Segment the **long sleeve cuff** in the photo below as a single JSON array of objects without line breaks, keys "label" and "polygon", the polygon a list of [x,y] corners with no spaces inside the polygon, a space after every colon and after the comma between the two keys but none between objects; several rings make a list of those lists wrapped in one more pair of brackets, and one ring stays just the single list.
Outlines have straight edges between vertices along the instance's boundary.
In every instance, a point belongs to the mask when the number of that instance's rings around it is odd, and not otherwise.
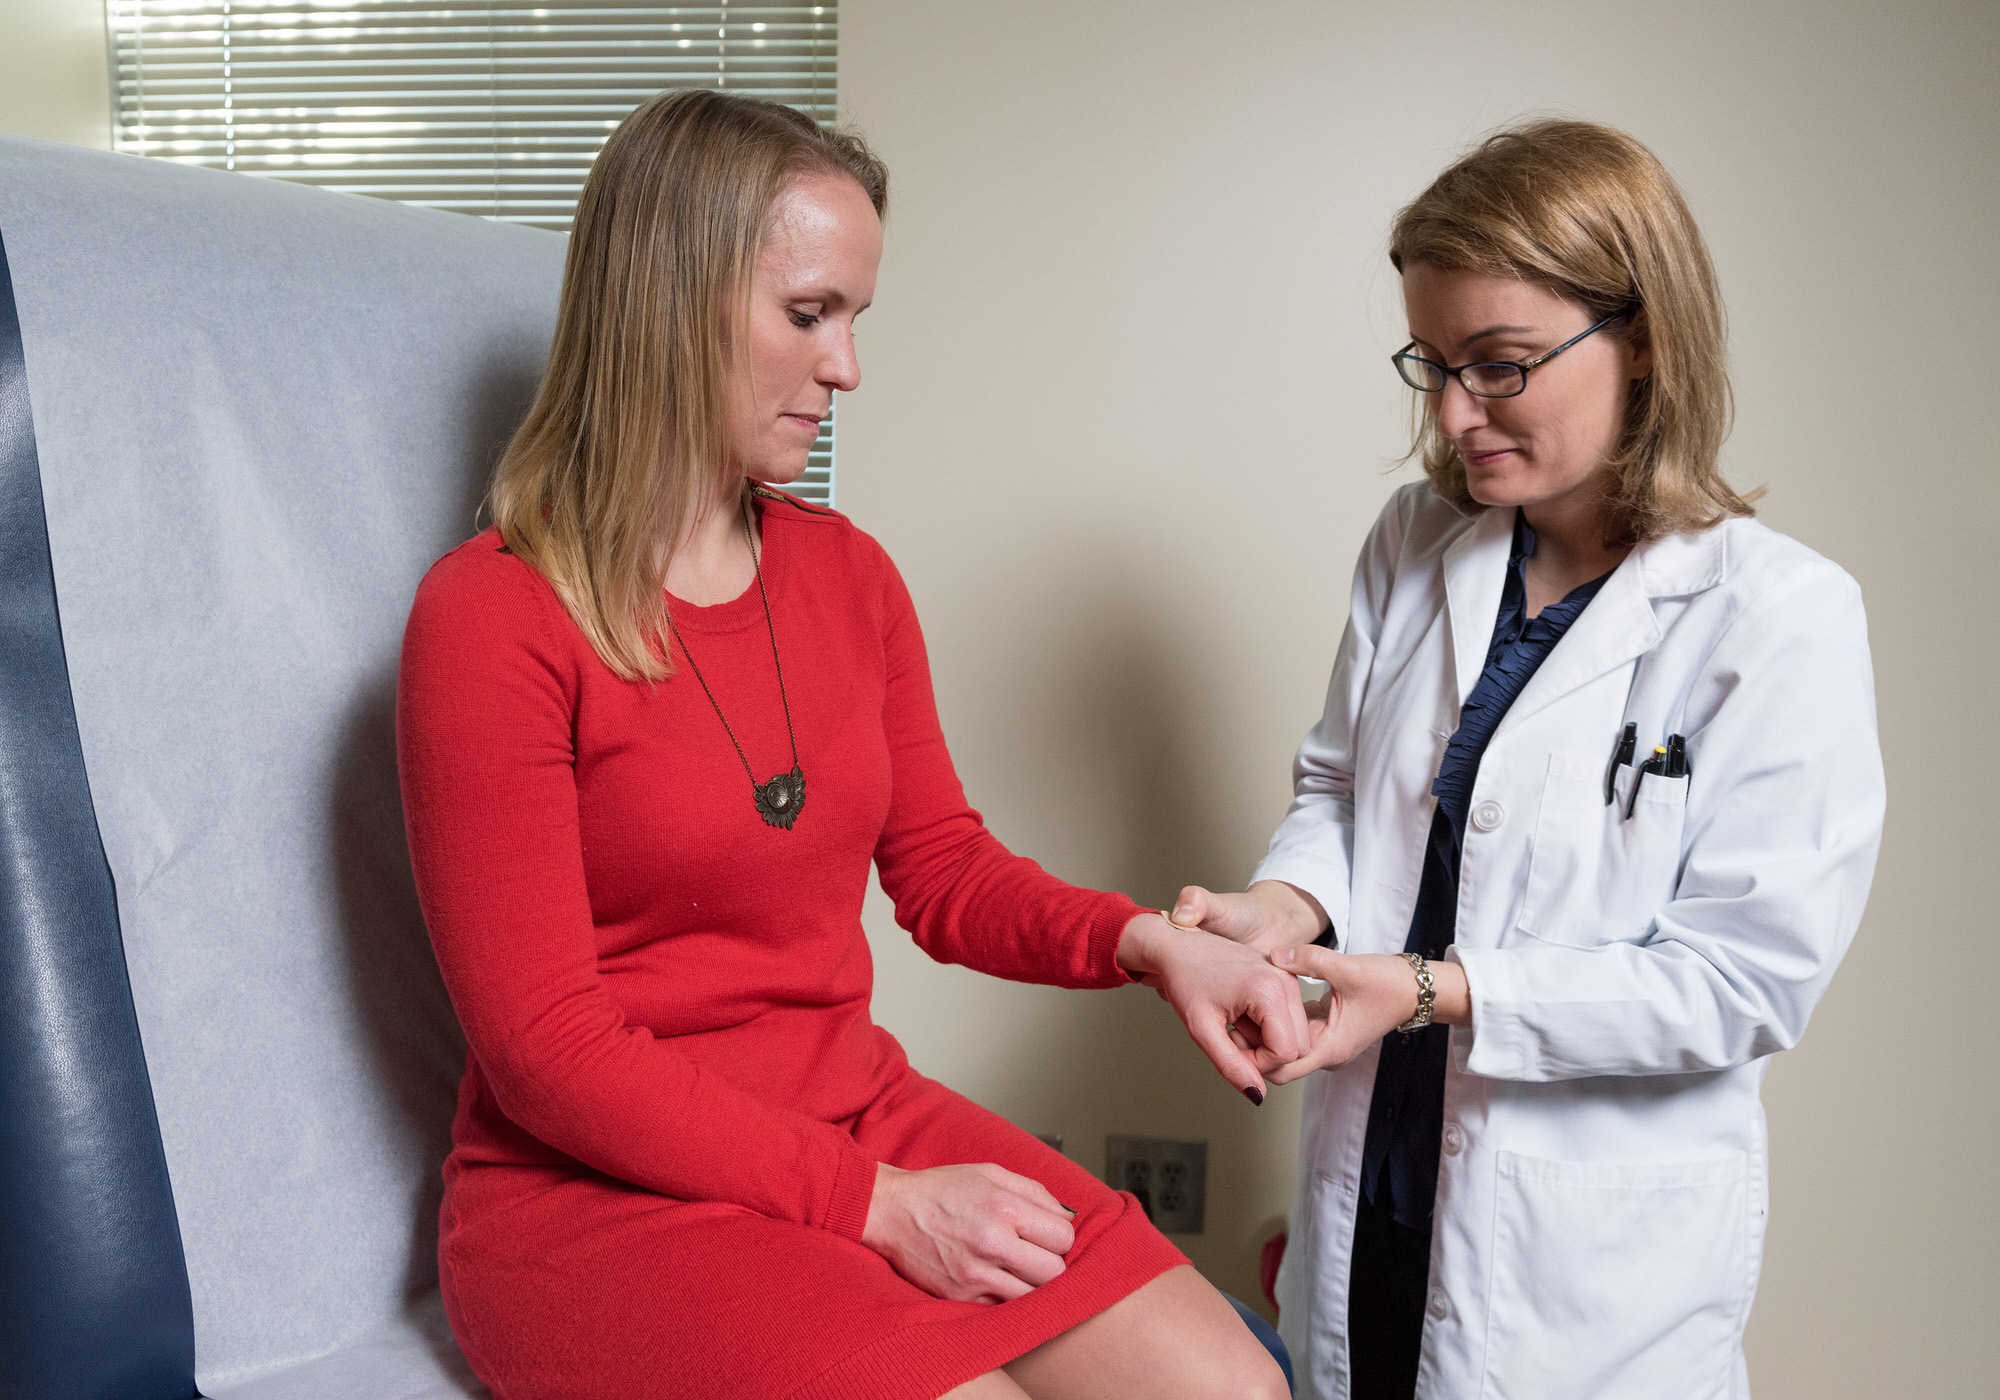
[{"label": "long sleeve cuff", "polygon": [[1088,937],[1087,965],[1097,979],[1098,985],[1111,987],[1138,979],[1119,965],[1117,955],[1124,928],[1135,917],[1146,910],[1124,895],[1109,895],[1093,920]]},{"label": "long sleeve cuff", "polygon": [[1349,907],[1349,876],[1344,862],[1325,861],[1298,850],[1272,852],[1253,872],[1250,884],[1262,880],[1275,880],[1290,884],[1310,894],[1324,910],[1338,942],[1341,930],[1347,927]]},{"label": "long sleeve cuff", "polygon": [[833,1233],[859,1241],[865,1227],[877,1174],[878,1163],[858,1148],[849,1148],[841,1156],[822,1226]]}]

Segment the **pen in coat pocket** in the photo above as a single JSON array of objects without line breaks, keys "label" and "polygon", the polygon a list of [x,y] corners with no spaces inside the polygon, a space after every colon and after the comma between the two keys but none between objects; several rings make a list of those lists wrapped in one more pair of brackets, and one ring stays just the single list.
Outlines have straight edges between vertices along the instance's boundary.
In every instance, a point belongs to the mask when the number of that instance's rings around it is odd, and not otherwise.
[{"label": "pen in coat pocket", "polygon": [[1624,816],[1624,820],[1630,820],[1636,811],[1636,806],[1645,778],[1649,775],[1666,776],[1669,749],[1665,746],[1655,746],[1651,757],[1638,769]]},{"label": "pen in coat pocket", "polygon": [[1686,759],[1686,742],[1684,736],[1674,734],[1669,736],[1666,745],[1655,747],[1652,757],[1639,769],[1634,781],[1631,797],[1624,815],[1627,821],[1633,816],[1641,787],[1648,774],[1671,780],[1687,779],[1691,772]]},{"label": "pen in coat pocket", "polygon": [[1634,754],[1636,744],[1637,726],[1636,722],[1628,722],[1614,745],[1614,749],[1605,774],[1604,791],[1604,802],[1607,807],[1614,803],[1617,770],[1620,766],[1629,764]]},{"label": "pen in coat pocket", "polygon": [[1663,776],[1672,779],[1688,777],[1690,771],[1686,759],[1686,742],[1683,736],[1676,734],[1669,736],[1667,743],[1667,755]]}]

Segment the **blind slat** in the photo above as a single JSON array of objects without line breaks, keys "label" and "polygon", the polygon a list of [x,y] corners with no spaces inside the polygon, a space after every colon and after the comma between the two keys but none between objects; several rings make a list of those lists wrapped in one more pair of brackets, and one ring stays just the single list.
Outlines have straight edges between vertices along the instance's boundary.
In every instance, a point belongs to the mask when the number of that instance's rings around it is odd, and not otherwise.
[{"label": "blind slat", "polygon": [[[272,0],[109,0],[117,74],[116,141],[122,151],[567,232],[585,175],[605,137],[634,107],[664,88],[705,87],[785,103],[824,123],[834,121],[837,78],[837,4],[675,6],[596,0],[349,0],[336,6]],[[798,494],[832,503],[835,440],[831,416],[814,446]]]}]

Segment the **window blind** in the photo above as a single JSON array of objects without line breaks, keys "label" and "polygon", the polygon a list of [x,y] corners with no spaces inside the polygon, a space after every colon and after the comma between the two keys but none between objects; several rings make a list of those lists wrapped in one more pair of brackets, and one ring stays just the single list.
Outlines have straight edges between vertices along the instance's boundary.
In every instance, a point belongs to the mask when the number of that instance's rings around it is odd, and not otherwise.
[{"label": "window blind", "polygon": [[[838,6],[831,4],[740,4],[665,6],[628,0],[108,0],[116,71],[115,137],[120,150],[566,232],[589,165],[611,129],[641,102],[665,88],[705,87],[786,103],[825,123],[835,120]],[[829,417],[798,490],[812,499],[832,500],[833,424]]]}]

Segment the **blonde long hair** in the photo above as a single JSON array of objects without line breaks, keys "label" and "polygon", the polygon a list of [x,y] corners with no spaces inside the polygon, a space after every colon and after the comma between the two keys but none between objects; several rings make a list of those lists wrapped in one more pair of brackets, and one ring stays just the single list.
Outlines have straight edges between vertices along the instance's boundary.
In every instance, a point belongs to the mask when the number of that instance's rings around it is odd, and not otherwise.
[{"label": "blonde long hair", "polygon": [[724,343],[725,306],[747,310],[749,286],[773,203],[787,179],[813,172],[845,174],[861,185],[879,215],[887,208],[887,170],[856,134],[824,130],[793,108],[705,90],[664,93],[635,110],[611,135],[591,168],[574,219],[551,353],[536,399],[496,470],[486,506],[508,547],[543,575],[606,665],[624,679],[660,680],[673,672],[666,635],[665,580],[673,546],[728,483],[729,383],[744,368]]},{"label": "blonde long hair", "polygon": [[[1579,304],[1592,321],[1628,311],[1617,332],[1647,335],[1652,354],[1651,371],[1630,388],[1622,437],[1609,463],[1609,543],[1632,543],[1752,514],[1751,500],[1728,486],[1717,463],[1731,421],[1732,401],[1725,361],[1726,326],[1719,288],[1706,246],[1678,186],[1651,151],[1630,136],[1601,124],[1545,119],[1496,132],[1449,168],[1395,217],[1389,254],[1399,273],[1412,263],[1528,280]],[[1418,408],[1412,449],[1438,492],[1467,512],[1480,508],[1469,493],[1464,463],[1440,429],[1427,394]]]}]

